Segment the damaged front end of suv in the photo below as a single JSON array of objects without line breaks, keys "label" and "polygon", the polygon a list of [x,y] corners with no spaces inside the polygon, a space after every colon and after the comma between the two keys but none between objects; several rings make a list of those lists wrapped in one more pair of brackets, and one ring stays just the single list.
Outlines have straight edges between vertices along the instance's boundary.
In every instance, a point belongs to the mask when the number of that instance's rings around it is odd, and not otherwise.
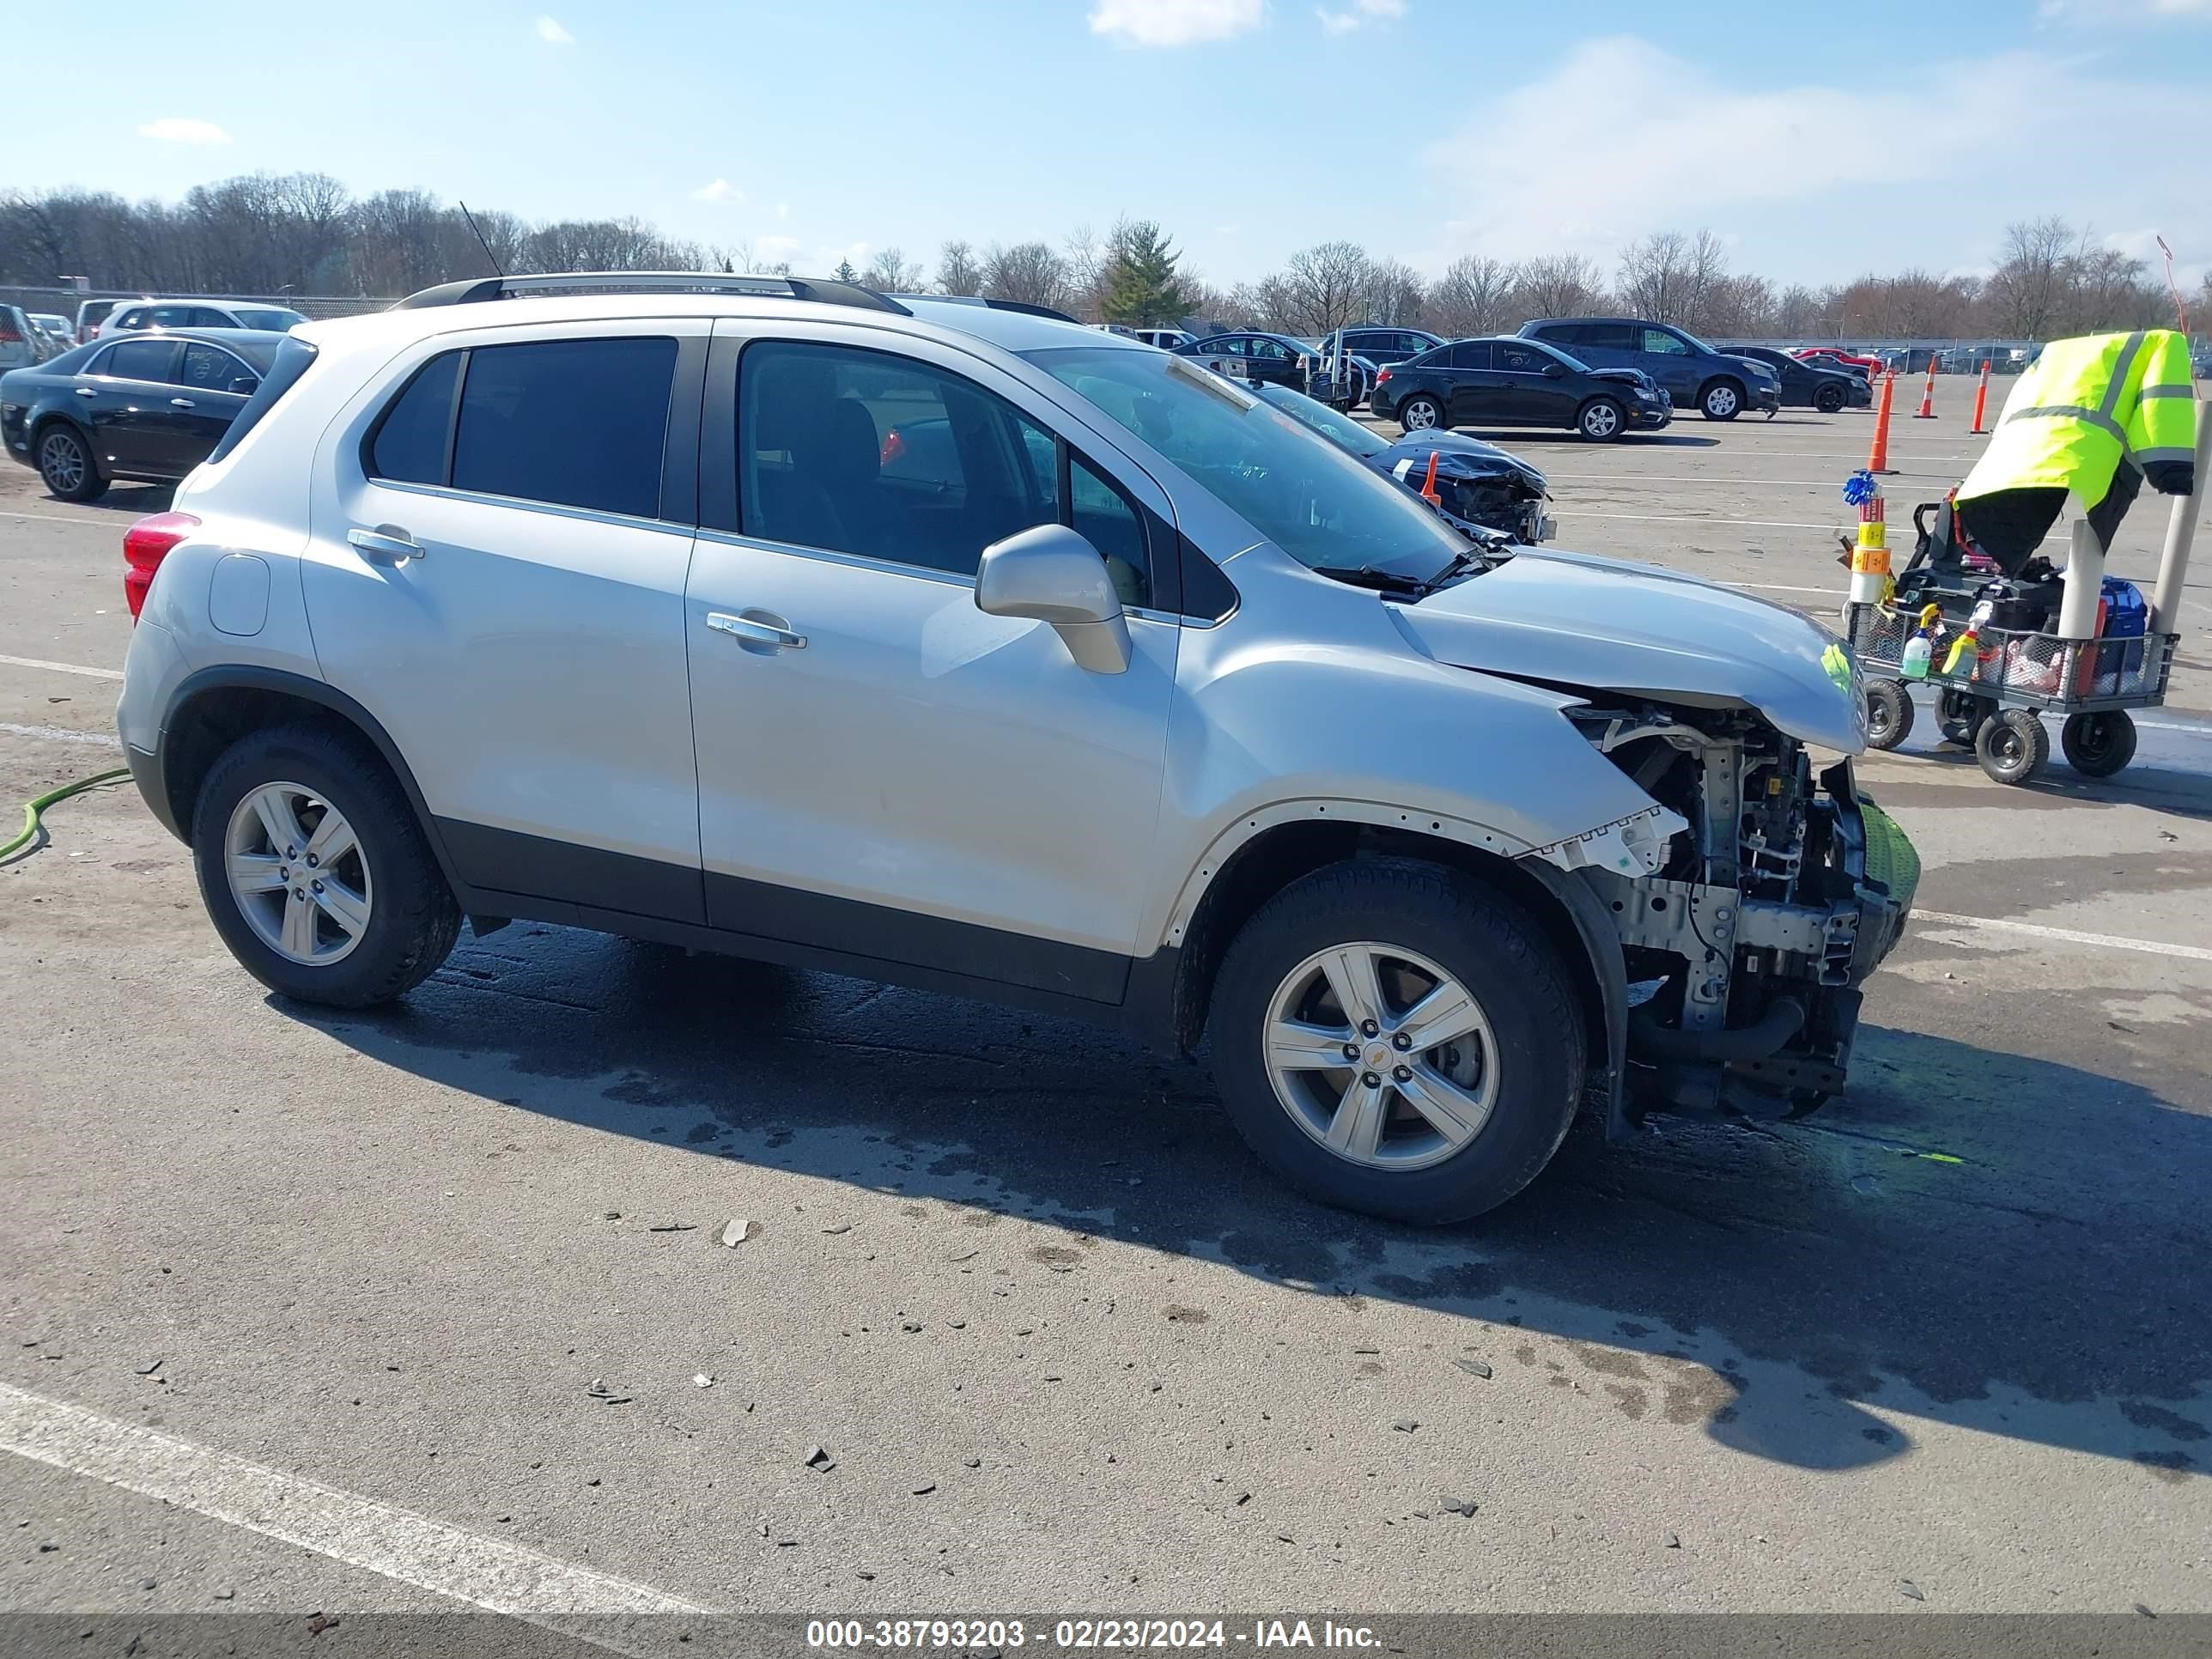
[{"label": "damaged front end of suv", "polygon": [[1574,696],[1565,716],[1651,803],[1645,813],[1526,854],[1585,884],[1619,939],[1625,1050],[1603,1081],[1613,1128],[1622,1132],[1646,1109],[1778,1117],[1808,1111],[1844,1089],[1865,981],[1901,936],[1920,872],[1911,842],[1856,785],[1850,757],[1865,748],[1865,698],[1849,650],[1800,612],[1653,568],[1529,549],[1484,576],[1405,611],[1405,626],[1439,659]]}]

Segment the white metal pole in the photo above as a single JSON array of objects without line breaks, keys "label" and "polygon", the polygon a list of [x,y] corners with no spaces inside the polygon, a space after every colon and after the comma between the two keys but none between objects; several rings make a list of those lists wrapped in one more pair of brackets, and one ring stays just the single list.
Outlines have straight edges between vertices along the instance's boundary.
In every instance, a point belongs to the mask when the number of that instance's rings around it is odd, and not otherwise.
[{"label": "white metal pole", "polygon": [[2200,402],[2197,406],[2197,432],[2194,483],[2191,495],[2175,498],[2172,504],[2158,578],[2149,608],[2148,628],[2152,635],[2179,631],[2183,592],[2194,536],[2206,492],[2212,483],[2212,404]]},{"label": "white metal pole", "polygon": [[2072,641],[2086,641],[2096,637],[2099,603],[2106,561],[2106,550],[2085,515],[2073,521],[2069,562],[2064,572],[2063,595],[2056,633],[2059,638]]}]

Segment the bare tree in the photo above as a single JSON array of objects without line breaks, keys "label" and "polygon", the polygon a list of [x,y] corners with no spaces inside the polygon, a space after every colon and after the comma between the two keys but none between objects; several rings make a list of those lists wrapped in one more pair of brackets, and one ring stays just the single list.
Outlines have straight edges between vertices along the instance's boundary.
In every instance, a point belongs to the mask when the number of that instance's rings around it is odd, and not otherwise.
[{"label": "bare tree", "polygon": [[1676,231],[1655,233],[1624,248],[1620,263],[1620,298],[1624,307],[1638,317],[1695,329],[1722,327],[1709,316],[1726,278],[1725,245],[1711,232],[1701,229],[1692,236]]},{"label": "bare tree", "polygon": [[1066,297],[1067,272],[1065,260],[1047,244],[1040,241],[1006,247],[994,243],[987,251],[982,260],[982,293],[989,297],[1058,307]]},{"label": "bare tree", "polygon": [[2006,227],[2003,257],[1989,280],[1990,314],[1998,330],[2027,339],[2040,339],[2051,331],[2064,309],[2075,254],[2076,234],[2065,219],[2053,215],[2039,220],[2015,222]]},{"label": "bare tree", "polygon": [[1569,253],[1538,257],[1527,261],[1516,268],[1511,307],[1527,319],[1540,317],[1572,315],[1601,308],[1605,303],[1601,272],[1594,262],[1583,255]]},{"label": "bare tree", "polygon": [[1286,303],[1288,326],[1301,333],[1321,336],[1359,319],[1357,314],[1371,269],[1368,254],[1356,244],[1341,240],[1316,245],[1292,254],[1283,274],[1281,300]]},{"label": "bare tree", "polygon": [[864,285],[881,293],[900,293],[919,291],[926,279],[919,262],[908,260],[896,246],[881,249],[870,261],[861,278]]},{"label": "bare tree", "polygon": [[934,285],[939,293],[969,296],[981,294],[983,274],[967,240],[953,240],[943,243]]},{"label": "bare tree", "polygon": [[1417,325],[1421,319],[1425,290],[1418,273],[1395,258],[1371,261],[1358,297],[1364,320],[1384,324]]},{"label": "bare tree", "polygon": [[1427,291],[1422,308],[1429,327],[1455,338],[1501,332],[1508,328],[1508,300],[1513,281],[1512,269],[1497,259],[1469,255],[1453,261]]}]

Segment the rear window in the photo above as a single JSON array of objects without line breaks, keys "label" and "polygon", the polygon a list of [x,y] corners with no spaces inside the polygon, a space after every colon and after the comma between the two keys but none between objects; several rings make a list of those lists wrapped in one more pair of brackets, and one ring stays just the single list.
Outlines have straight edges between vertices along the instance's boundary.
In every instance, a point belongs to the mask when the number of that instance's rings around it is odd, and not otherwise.
[{"label": "rear window", "polygon": [[419,369],[380,422],[372,434],[367,470],[372,476],[398,482],[441,485],[445,482],[453,396],[463,353],[453,350],[435,357]]},{"label": "rear window", "polygon": [[659,509],[662,462],[677,349],[672,337],[546,341],[475,349],[469,354],[454,443],[452,483],[456,489],[641,517],[654,517]]},{"label": "rear window", "polygon": [[316,356],[316,349],[303,340],[288,336],[277,348],[257,389],[241,408],[208,459],[212,463],[225,459],[304,374]]}]

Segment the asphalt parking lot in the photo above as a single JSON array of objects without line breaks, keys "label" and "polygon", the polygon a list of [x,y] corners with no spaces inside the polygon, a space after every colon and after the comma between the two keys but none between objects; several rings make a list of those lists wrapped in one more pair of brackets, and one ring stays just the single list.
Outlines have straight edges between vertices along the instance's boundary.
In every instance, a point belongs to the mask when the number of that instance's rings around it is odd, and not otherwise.
[{"label": "asphalt parking lot", "polygon": [[[2212,554],[2191,579],[2181,665],[2129,772],[2095,784],[2055,763],[2033,787],[2004,791],[1921,728],[1861,774],[1923,854],[1923,916],[1873,985],[1850,1095],[1801,1124],[1651,1127],[1629,1148],[1580,1130],[1528,1193],[1477,1225],[1421,1233],[1313,1208],[1261,1173],[1224,1122],[1203,1071],[1070,1024],[880,986],[702,959],[531,923],[474,939],[396,1011],[340,1018],[273,1000],[232,963],[203,916],[187,858],[124,785],[55,808],[45,850],[0,869],[0,1094],[9,1104],[0,1220],[1,1606],[29,1610],[533,1608],[1002,1609],[2212,1612]],[[1795,413],[1591,445],[1526,433],[1490,434],[1551,471],[1563,546],[1662,562],[1829,615],[1841,595],[1839,481],[1866,454],[1869,416]],[[126,637],[118,535],[163,492],[122,486],[96,507],[58,504],[13,465],[0,468],[0,804],[104,768]],[[1970,459],[1964,381],[1942,380],[1936,421],[1894,422],[1892,538]],[[2111,563],[2148,587],[2166,503],[2146,495]]]}]

